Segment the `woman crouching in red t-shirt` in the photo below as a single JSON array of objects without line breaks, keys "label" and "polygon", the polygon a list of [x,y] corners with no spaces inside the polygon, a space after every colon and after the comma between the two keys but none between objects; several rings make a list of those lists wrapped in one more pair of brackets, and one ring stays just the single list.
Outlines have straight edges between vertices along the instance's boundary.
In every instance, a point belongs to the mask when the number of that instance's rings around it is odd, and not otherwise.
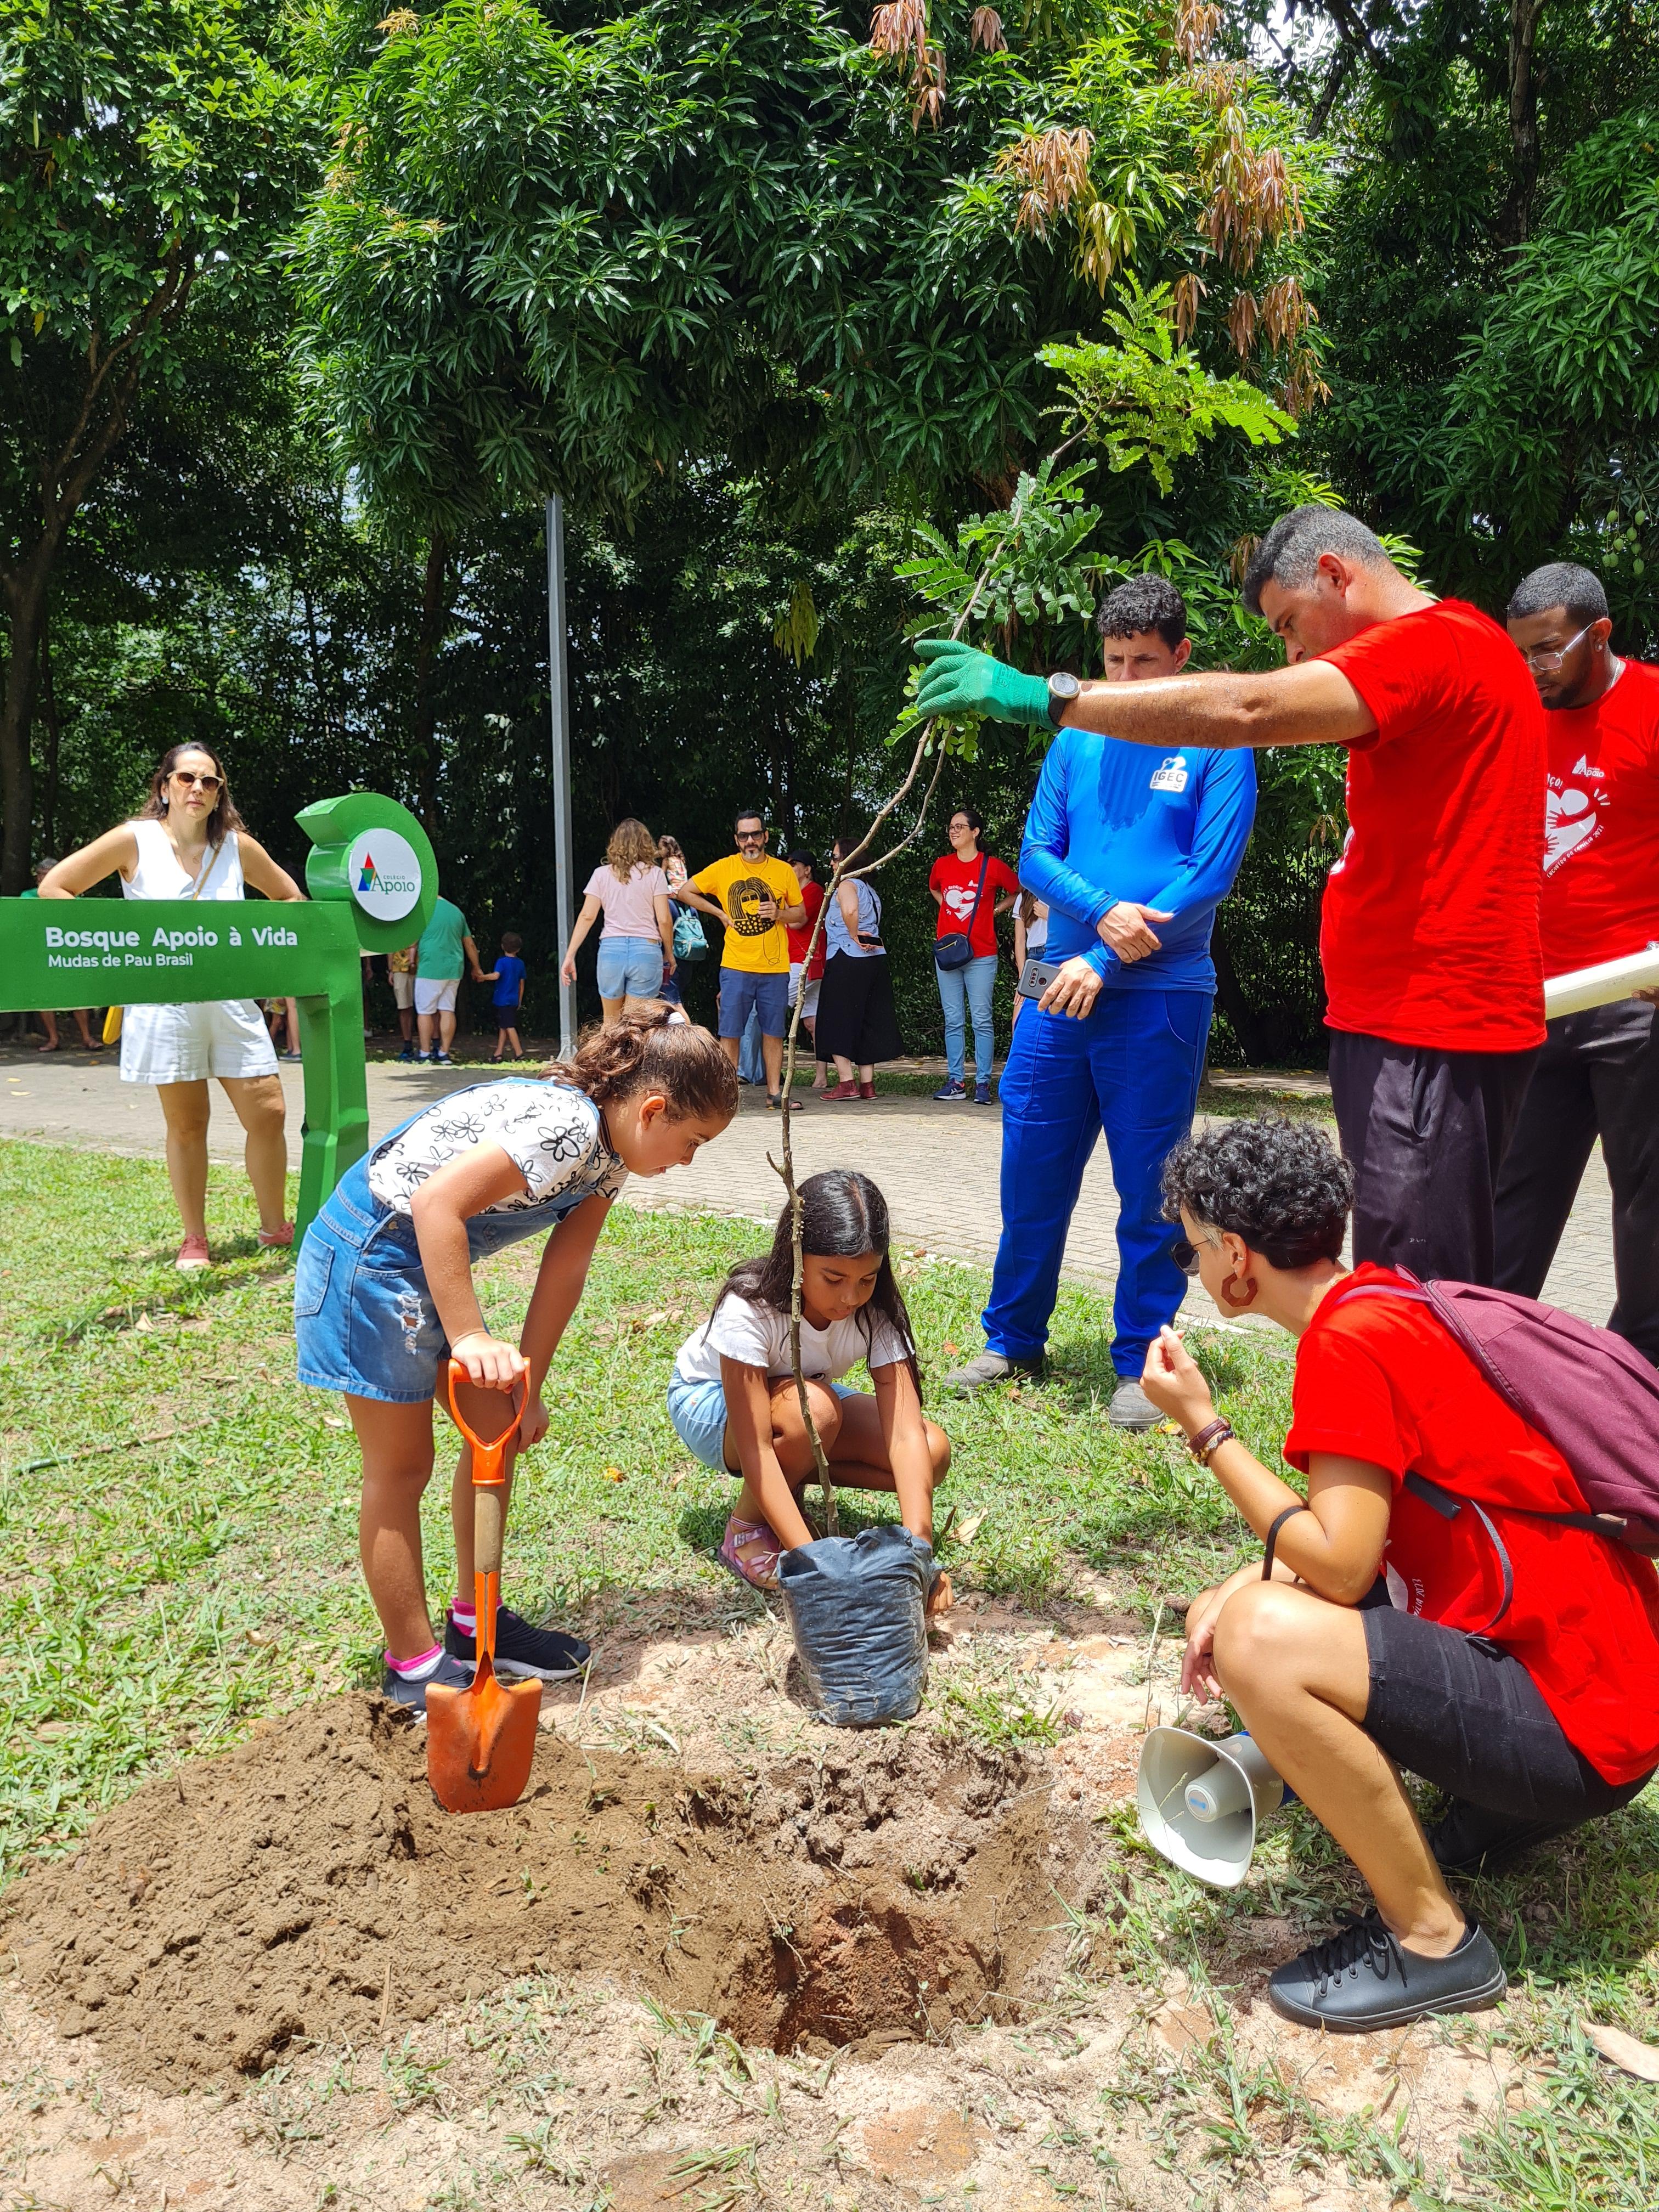
[{"label": "woman crouching in red t-shirt", "polygon": [[[1310,2025],[1361,2031],[1496,2002],[1507,1984],[1495,1948],[1446,1887],[1445,1870],[1468,1870],[1626,1804],[1659,1766],[1659,1581],[1652,1565],[1601,1537],[1536,1516],[1586,1510],[1565,1459],[1500,1398],[1429,1310],[1386,1292],[1400,1276],[1370,1264],[1348,1273],[1339,1257],[1353,1189],[1350,1170],[1315,1127],[1269,1116],[1219,1126],[1183,1141],[1164,1169],[1165,1210],[1184,1231],[1175,1255],[1229,1315],[1249,1307],[1298,1339],[1287,1461],[1307,1474],[1307,1504],[1218,1422],[1205,1378],[1170,1328],[1151,1348],[1142,1382],[1273,1553],[1271,1580],[1253,1562],[1191,1607],[1182,1685],[1202,1699],[1224,1693],[1269,1760],[1352,1859],[1371,1888],[1377,1909],[1276,1970],[1268,1993],[1279,2012]],[[1450,1809],[1426,1837],[1398,1776],[1403,1766],[1451,1796]],[[1447,1518],[1402,1484],[1413,1473],[1481,1506]],[[1509,1601],[1496,1534],[1513,1565]]]}]

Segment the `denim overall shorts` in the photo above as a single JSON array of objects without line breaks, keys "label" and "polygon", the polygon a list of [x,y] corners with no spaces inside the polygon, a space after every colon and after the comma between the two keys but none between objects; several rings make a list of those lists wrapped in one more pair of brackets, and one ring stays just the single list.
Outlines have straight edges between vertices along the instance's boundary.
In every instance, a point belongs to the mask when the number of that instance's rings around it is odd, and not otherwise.
[{"label": "denim overall shorts", "polygon": [[[449,1347],[426,1280],[412,1220],[374,1194],[368,1176],[373,1161],[419,1119],[410,1116],[348,1171],[306,1231],[295,1268],[295,1312],[300,1382],[389,1403],[419,1403],[434,1397]],[[545,1234],[591,1195],[611,1163],[604,1154],[594,1164],[591,1180],[529,1206],[471,1216],[466,1224],[471,1264],[537,1234]]]}]

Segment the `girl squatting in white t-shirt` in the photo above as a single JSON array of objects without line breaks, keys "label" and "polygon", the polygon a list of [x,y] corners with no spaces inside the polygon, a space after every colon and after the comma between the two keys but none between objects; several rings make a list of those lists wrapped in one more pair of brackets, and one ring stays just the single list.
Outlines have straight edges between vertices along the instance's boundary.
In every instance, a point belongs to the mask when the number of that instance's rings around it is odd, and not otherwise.
[{"label": "girl squatting in white t-shirt", "polygon": [[[800,1187],[804,1256],[801,1360],[814,1421],[836,1485],[895,1492],[904,1526],[923,1541],[932,1542],[933,1487],[949,1468],[950,1441],[923,1413],[912,1329],[889,1259],[890,1224],[884,1198],[867,1176],[845,1168],[812,1175]],[[681,1346],[667,1394],[667,1410],[680,1440],[706,1466],[741,1476],[742,1486],[720,1548],[720,1561],[755,1588],[775,1587],[780,1553],[812,1540],[799,1498],[816,1468],[793,1373],[789,1335],[793,1256],[789,1207],[784,1207],[769,1253],[740,1264],[727,1279],[708,1320]],[[869,1368],[874,1395],[848,1389],[841,1380],[860,1358]],[[928,1608],[934,1613],[951,1602],[948,1577],[940,1576]]]}]

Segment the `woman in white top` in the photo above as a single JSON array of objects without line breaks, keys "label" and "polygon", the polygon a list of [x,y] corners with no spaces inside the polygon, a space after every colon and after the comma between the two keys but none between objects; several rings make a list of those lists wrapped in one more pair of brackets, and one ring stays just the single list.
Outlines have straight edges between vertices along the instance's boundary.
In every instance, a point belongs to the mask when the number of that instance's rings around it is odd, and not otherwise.
[{"label": "woman in white top", "polygon": [[567,983],[575,983],[575,954],[602,912],[605,917],[598,955],[597,983],[606,1024],[661,996],[662,980],[674,973],[674,917],[666,877],[658,860],[657,845],[644,823],[629,817],[617,824],[608,843],[605,862],[591,875],[560,972]]},{"label": "woman in white top", "polygon": [[[124,1014],[121,1039],[121,1079],[156,1085],[166,1124],[167,1170],[185,1232],[176,1263],[181,1270],[201,1269],[210,1264],[205,1220],[210,1079],[219,1079],[246,1133],[246,1165],[259,1211],[261,1246],[291,1245],[294,1228],[285,1216],[287,1160],[284,1099],[273,1047],[255,1000],[129,1006]],[[56,865],[40,886],[42,898],[69,898],[88,891],[114,870],[128,899],[242,900],[246,884],[276,901],[300,901],[300,887],[243,829],[220,763],[207,748],[186,744],[167,752],[152,779],[149,799],[141,816],[109,831]]]},{"label": "woman in white top", "polygon": [[1017,988],[1028,959],[1041,959],[1046,948],[1049,912],[1048,905],[1028,890],[1023,890],[1014,909],[1014,979],[1016,986],[1012,1021],[1017,1025],[1025,1001]]}]

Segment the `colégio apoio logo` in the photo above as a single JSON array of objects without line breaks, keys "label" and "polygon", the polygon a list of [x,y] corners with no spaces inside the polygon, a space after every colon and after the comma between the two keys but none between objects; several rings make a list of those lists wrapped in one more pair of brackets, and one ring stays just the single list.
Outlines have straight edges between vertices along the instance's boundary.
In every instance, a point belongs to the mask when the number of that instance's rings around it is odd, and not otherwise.
[{"label": "col\u00e9gio apoio logo", "polygon": [[399,921],[416,906],[421,894],[420,860],[407,840],[392,830],[371,830],[361,833],[349,847],[346,866],[347,882],[356,904],[374,920]]}]

